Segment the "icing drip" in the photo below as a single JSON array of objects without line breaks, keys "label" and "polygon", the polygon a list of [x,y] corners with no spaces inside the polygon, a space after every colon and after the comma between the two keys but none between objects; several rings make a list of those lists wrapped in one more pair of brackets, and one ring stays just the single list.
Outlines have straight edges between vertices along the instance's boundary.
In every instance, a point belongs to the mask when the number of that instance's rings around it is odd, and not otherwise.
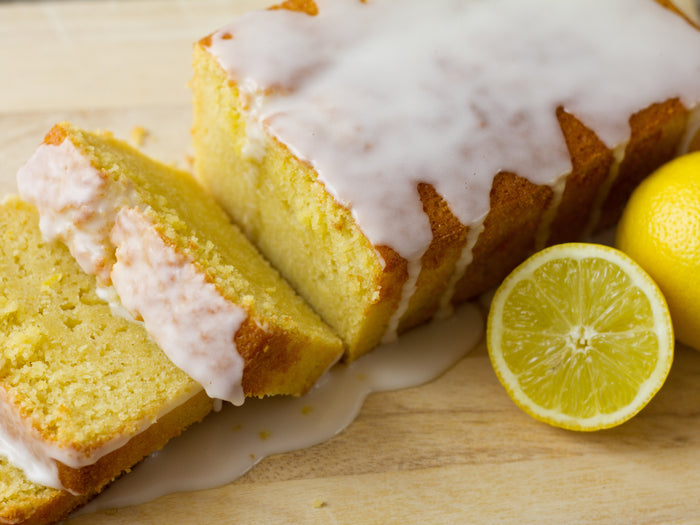
[{"label": "icing drip", "polygon": [[168,356],[173,363],[202,385],[210,397],[227,400],[236,405],[243,405],[244,395],[241,384],[244,362],[236,350],[234,336],[247,315],[244,309],[224,299],[213,284],[207,282],[204,275],[191,261],[164,242],[151,221],[136,208],[123,208],[117,215],[110,239],[116,248],[116,262],[112,268],[111,276],[114,287],[127,310],[141,317],[147,330]]},{"label": "icing drip", "polygon": [[610,167],[608,175],[598,191],[588,221],[582,233],[582,237],[586,238],[593,234],[600,220],[602,209],[613,185],[619,174],[620,167],[624,158],[627,145],[626,142],[619,145],[612,150],[613,154],[613,161]]},{"label": "icing drip", "polygon": [[401,319],[408,308],[420,274],[421,266],[420,259],[408,260],[408,277],[406,282],[403,287],[402,294],[398,305],[391,317],[384,335],[381,341],[382,345],[395,341],[398,336],[398,327]]},{"label": "icing drip", "polygon": [[471,225],[467,235],[466,242],[458,259],[455,268],[445,289],[441,296],[440,301],[439,308],[436,314],[437,318],[445,318],[453,313],[453,306],[451,302],[457,285],[466,272],[469,265],[473,259],[473,250],[484,228],[484,223],[486,216],[478,222]]},{"label": "icing drip", "polygon": [[17,177],[18,189],[24,199],[35,204],[40,211],[40,229],[45,238],[52,240],[60,239],[68,246],[74,258],[86,273],[96,275],[101,283],[109,283],[109,274],[114,260],[108,236],[120,206],[133,205],[137,199],[132,186],[126,182],[110,182],[106,176],[95,169],[70,140],[65,140],[59,145],[41,145],[29,161],[20,168]]},{"label": "icing drip", "polygon": [[535,236],[535,250],[537,251],[542,249],[546,246],[549,239],[552,224],[555,218],[565,190],[566,184],[566,177],[559,177],[551,186],[553,192],[550,204],[547,207],[538,226]]}]

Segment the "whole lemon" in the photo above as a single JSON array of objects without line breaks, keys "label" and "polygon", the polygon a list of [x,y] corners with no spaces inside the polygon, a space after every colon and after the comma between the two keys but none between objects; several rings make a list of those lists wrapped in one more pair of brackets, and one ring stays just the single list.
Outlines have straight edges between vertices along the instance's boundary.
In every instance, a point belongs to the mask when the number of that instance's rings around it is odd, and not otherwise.
[{"label": "whole lemon", "polygon": [[633,193],[624,211],[617,230],[616,241],[617,247],[626,253],[646,270],[659,286],[667,300],[676,336],[679,341],[700,350],[700,151],[682,156],[664,165],[644,181]]}]

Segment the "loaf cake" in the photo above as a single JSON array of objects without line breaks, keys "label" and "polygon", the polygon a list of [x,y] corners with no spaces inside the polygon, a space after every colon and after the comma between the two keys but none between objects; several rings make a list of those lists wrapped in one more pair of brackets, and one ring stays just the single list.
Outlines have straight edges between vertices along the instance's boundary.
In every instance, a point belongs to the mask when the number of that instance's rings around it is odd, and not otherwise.
[{"label": "loaf cake", "polygon": [[62,122],[52,129],[34,155],[18,172],[18,185],[21,196],[38,207],[42,234],[65,242],[84,271],[96,276],[105,297],[113,297],[116,308],[123,308],[140,321],[174,363],[202,385],[210,397],[241,404],[245,396],[298,395],[307,391],[321,374],[333,364],[342,353],[342,342],[286,283],[230,221],[226,214],[189,174],[157,163],[109,134],[88,132]]},{"label": "loaf cake", "polygon": [[700,32],[667,2],[629,0],[565,2],[502,0],[496,2],[295,0],[272,9],[247,13],[195,44],[193,68],[195,174],[272,263],[344,339],[347,359],[355,359],[379,343],[491,288],[532,251],[549,244],[578,238],[615,223],[634,185],[674,154],[685,138],[688,114],[699,102]]},{"label": "loaf cake", "polygon": [[102,489],[109,482],[208,413],[214,404],[199,385],[174,365],[140,325],[113,314],[109,305],[97,296],[95,279],[81,271],[64,244],[44,240],[39,230],[36,208],[11,195],[0,204],[0,389],[0,449],[5,457],[0,460],[0,523],[55,521]]}]

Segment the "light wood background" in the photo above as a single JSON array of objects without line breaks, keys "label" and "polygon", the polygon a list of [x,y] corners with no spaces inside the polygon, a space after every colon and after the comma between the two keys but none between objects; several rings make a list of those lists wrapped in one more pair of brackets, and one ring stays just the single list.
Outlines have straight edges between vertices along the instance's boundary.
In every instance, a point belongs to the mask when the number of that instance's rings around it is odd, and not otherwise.
[{"label": "light wood background", "polygon": [[[492,371],[483,345],[438,380],[418,388],[369,396],[356,422],[334,439],[309,449],[268,458],[235,483],[213,490],[171,495],[137,507],[120,509],[69,520],[70,524],[251,523],[687,523],[700,522],[700,354],[679,347],[670,378],[660,393],[638,417],[616,429],[586,435],[554,429],[530,419],[510,402]],[[265,0],[104,1],[0,3],[0,194],[15,191],[14,175],[54,122],[67,119],[87,128],[107,128],[126,139],[136,125],[148,129],[143,149],[165,161],[188,168],[190,113],[189,77],[191,44],[227,21],[236,13],[264,4]]]}]

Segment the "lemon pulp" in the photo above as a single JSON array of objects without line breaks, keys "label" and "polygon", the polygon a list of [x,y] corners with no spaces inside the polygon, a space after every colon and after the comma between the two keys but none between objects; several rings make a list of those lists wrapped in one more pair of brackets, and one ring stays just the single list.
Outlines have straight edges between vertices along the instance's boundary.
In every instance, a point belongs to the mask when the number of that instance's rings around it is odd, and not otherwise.
[{"label": "lemon pulp", "polygon": [[535,418],[557,426],[578,430],[592,430],[614,426],[630,418],[645,406],[662,385],[670,368],[673,352],[673,333],[666,304],[657,287],[638,265],[618,251],[604,246],[580,243],[572,243],[552,247],[533,256],[507,278],[494,296],[489,317],[487,340],[490,357],[497,375],[514,401]]}]

